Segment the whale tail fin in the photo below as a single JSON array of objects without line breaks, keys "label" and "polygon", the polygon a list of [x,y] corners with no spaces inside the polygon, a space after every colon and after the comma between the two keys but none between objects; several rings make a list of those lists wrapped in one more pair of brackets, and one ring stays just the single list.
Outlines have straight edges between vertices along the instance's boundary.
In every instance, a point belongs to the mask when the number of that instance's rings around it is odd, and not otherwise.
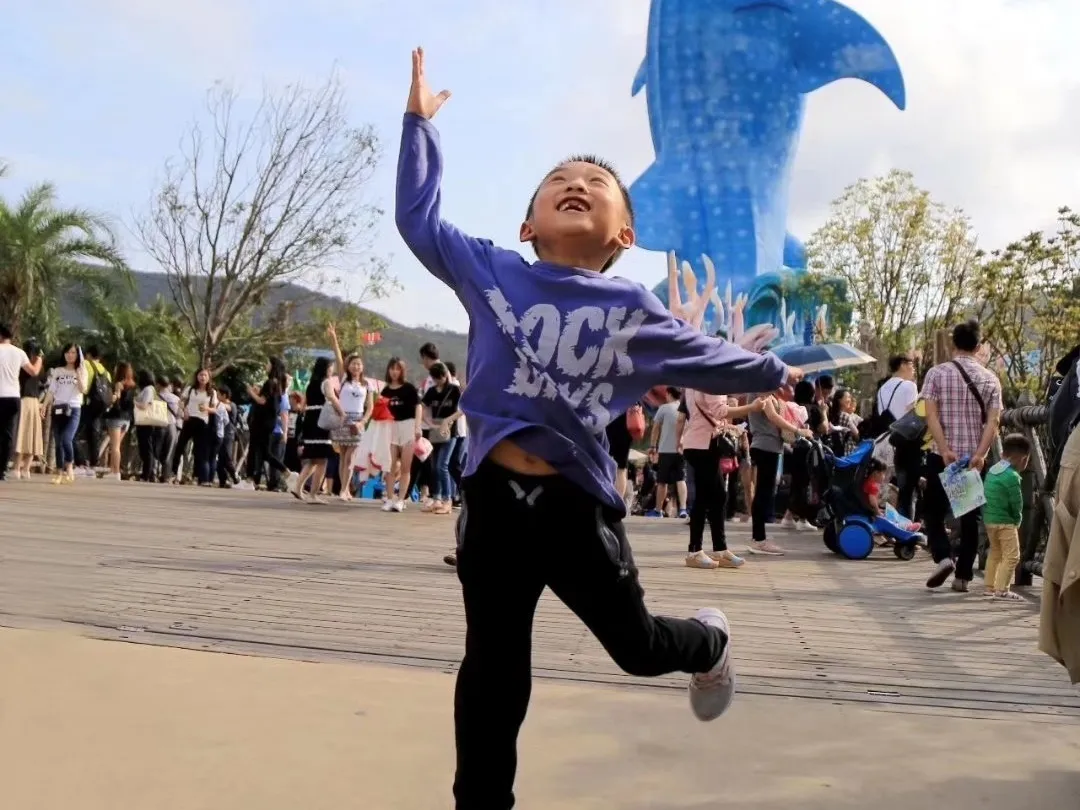
[{"label": "whale tail fin", "polygon": [[646,85],[647,81],[647,65],[648,61],[647,57],[642,63],[637,72],[634,78],[631,90],[631,96],[637,96]]},{"label": "whale tail fin", "polygon": [[806,12],[798,15],[799,37],[795,40],[793,53],[797,66],[799,91],[806,94],[837,80],[847,78],[861,79],[878,88],[902,111],[906,106],[906,91],[902,73],[894,53],[882,35],[858,13],[837,2],[807,4]]},{"label": "whale tail fin", "polygon": [[680,215],[682,207],[677,192],[683,184],[670,175],[668,167],[659,158],[630,186],[630,195],[634,207],[636,244],[643,249],[657,251],[675,251],[681,255],[683,247],[679,236],[685,231],[687,223]]}]

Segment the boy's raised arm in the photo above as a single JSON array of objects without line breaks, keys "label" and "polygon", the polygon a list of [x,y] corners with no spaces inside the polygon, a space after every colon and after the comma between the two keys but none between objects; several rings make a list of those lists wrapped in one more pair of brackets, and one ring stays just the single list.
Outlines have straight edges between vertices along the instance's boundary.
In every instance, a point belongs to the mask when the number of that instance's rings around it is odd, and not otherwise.
[{"label": "boy's raised arm", "polygon": [[451,287],[456,288],[462,272],[474,257],[479,244],[440,218],[442,162],[438,133],[430,120],[451,96],[446,89],[435,95],[428,86],[425,78],[423,49],[418,48],[412,52],[412,81],[404,121],[398,164],[395,215],[398,230],[408,246],[429,272]]},{"label": "boy's raised arm", "polygon": [[709,394],[742,394],[772,391],[786,384],[793,384],[803,377],[802,371],[788,366],[773,353],[756,354],[730,342],[702,334],[699,330],[669,313],[654,295],[643,291],[644,321],[632,339],[631,354],[636,370],[650,387],[661,384],[689,388]]}]

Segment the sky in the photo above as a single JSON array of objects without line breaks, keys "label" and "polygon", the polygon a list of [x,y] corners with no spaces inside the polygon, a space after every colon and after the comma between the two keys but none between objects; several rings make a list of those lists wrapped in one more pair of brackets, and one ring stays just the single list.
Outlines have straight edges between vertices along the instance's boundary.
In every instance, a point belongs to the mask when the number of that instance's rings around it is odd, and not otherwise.
[{"label": "sky", "polygon": [[[390,211],[400,122],[409,83],[410,48],[424,45],[430,84],[455,93],[438,118],[445,154],[444,215],[467,232],[512,247],[528,197],[551,166],[572,153],[595,152],[610,158],[631,181],[653,161],[644,96],[630,98],[631,83],[644,52],[649,0],[307,0],[41,0],[6,5],[0,39],[0,156],[13,170],[0,188],[6,198],[43,179],[56,183],[63,204],[90,208],[112,217],[135,269],[156,269],[136,247],[129,226],[149,200],[167,159],[177,154],[181,137],[204,103],[206,89],[220,79],[251,95],[284,82],[322,82],[335,67],[346,85],[351,120],[377,128],[385,153],[366,198]],[[789,230],[804,240],[827,218],[830,201],[857,179],[906,168],[941,203],[967,211],[984,248],[992,249],[1051,223],[1058,206],[1080,207],[1080,125],[1080,2],[1068,0],[849,0],[891,43],[906,76],[908,109],[900,113],[876,89],[855,80],[837,82],[810,95],[793,176]],[[451,292],[420,268],[385,215],[372,248],[387,259],[403,290],[372,307],[401,323],[465,330],[468,318]],[[665,275],[664,255],[634,249],[619,262],[617,272],[651,287]]]}]

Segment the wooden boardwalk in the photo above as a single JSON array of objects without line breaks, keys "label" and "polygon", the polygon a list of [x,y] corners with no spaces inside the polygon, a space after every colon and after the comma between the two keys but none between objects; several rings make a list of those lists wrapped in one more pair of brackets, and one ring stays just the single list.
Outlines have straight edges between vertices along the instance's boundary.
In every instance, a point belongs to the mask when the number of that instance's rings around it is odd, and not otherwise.
[{"label": "wooden boardwalk", "polygon": [[[287,496],[80,480],[71,488],[9,481],[0,488],[0,625],[28,628],[66,622],[90,636],[210,650],[317,660],[370,661],[453,670],[462,652],[463,618],[457,579],[441,559],[453,542],[452,520],[418,513],[385,514],[369,505],[303,506]],[[1041,722],[1075,722],[1080,715],[1080,693],[1053,662],[1036,650],[1037,604],[990,604],[975,594],[929,593],[922,587],[930,562],[922,555],[905,564],[886,551],[865,562],[845,562],[825,552],[817,535],[776,535],[791,551],[785,558],[751,559],[741,571],[696,571],[682,566],[686,529],[680,522],[633,519],[629,530],[651,608],[658,612],[685,616],[701,605],[720,605],[732,620],[741,689],[747,693],[860,704],[892,710],[979,716],[1024,713]],[[540,677],[662,688],[684,688],[683,678],[635,679],[620,673],[575,617],[547,593],[540,606],[534,632],[534,664]],[[733,549],[746,545],[746,527],[729,523]]]}]

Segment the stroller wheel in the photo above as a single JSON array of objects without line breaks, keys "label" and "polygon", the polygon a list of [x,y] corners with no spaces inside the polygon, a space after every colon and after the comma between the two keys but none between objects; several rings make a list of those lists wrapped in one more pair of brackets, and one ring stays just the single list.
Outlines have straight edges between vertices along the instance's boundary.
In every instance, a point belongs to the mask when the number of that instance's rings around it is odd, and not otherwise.
[{"label": "stroller wheel", "polygon": [[894,554],[899,559],[905,561],[910,561],[915,558],[916,550],[916,543],[896,543],[893,547]]},{"label": "stroller wheel", "polygon": [[826,548],[834,553],[840,553],[838,542],[838,533],[836,523],[830,520],[825,525],[823,533],[823,540]]},{"label": "stroller wheel", "polygon": [[850,560],[860,560],[868,558],[874,550],[873,534],[869,526],[858,522],[845,524],[839,533],[837,542],[840,554]]}]

